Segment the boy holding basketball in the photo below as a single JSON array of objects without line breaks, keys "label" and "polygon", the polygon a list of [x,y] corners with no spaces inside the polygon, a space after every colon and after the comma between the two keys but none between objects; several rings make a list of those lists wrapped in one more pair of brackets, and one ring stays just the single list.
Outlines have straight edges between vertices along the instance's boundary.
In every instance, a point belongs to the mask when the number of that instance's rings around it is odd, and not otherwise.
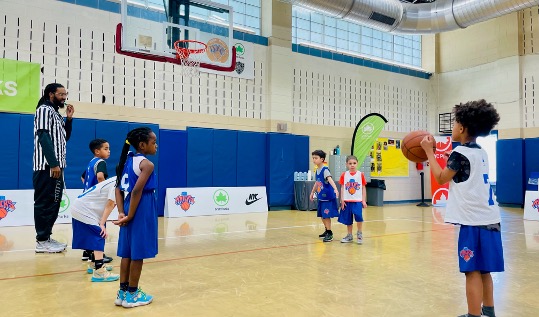
[{"label": "boy holding basketball", "polygon": [[442,170],[435,158],[433,149],[434,141],[433,136],[425,136],[421,142],[421,146],[426,152],[435,180],[440,184],[450,182],[449,195],[446,210],[445,222],[461,225],[459,234],[458,245],[459,268],[466,276],[466,294],[468,306],[468,313],[459,317],[478,317],[483,316],[494,317],[493,281],[490,272],[504,272],[503,248],[501,240],[500,215],[498,207],[494,199],[492,190],[488,181],[488,158],[486,153],[476,142],[477,136],[487,136],[500,119],[495,107],[484,100],[480,100],[454,106],[455,121],[452,132],[453,141],[461,142],[461,146],[456,147],[448,158],[447,167]]},{"label": "boy holding basketball", "polygon": [[346,158],[346,163],[349,170],[341,174],[339,182],[341,185],[341,211],[338,220],[342,224],[347,225],[347,235],[341,241],[341,243],[349,243],[353,242],[352,230],[353,226],[354,217],[357,225],[357,244],[363,244],[362,226],[363,220],[362,213],[363,209],[367,207],[366,200],[366,180],[363,173],[357,170],[358,161],[355,156],[351,155]]},{"label": "boy holding basketball", "polygon": [[337,206],[337,199],[339,196],[338,190],[333,180],[330,172],[328,168],[324,163],[327,154],[321,150],[316,150],[312,152],[312,157],[313,163],[317,166],[316,177],[316,183],[311,192],[310,199],[314,200],[315,196],[318,199],[317,216],[321,218],[326,230],[318,237],[323,238],[323,242],[331,242],[333,239],[333,234],[331,228],[331,218],[338,217],[339,214]]}]

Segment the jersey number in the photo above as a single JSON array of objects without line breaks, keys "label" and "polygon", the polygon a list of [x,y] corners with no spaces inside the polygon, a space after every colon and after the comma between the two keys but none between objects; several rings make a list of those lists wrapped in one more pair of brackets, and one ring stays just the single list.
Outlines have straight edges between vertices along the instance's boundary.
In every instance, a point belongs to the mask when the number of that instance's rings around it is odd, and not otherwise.
[{"label": "jersey number", "polygon": [[493,195],[493,191],[488,180],[488,174],[483,174],[484,182],[484,183],[489,185],[489,199],[488,201],[489,205],[494,205]]}]

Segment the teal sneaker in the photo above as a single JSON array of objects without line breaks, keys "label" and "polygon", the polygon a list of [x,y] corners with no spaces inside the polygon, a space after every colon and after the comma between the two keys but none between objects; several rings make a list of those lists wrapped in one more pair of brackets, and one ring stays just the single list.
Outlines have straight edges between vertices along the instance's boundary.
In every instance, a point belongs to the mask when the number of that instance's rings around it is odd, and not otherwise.
[{"label": "teal sneaker", "polygon": [[122,306],[122,304],[125,299],[127,291],[124,291],[120,289],[117,293],[117,297],[114,303],[117,306]]},{"label": "teal sneaker", "polygon": [[153,296],[149,295],[145,293],[139,288],[136,292],[132,293],[128,292],[126,292],[125,299],[122,303],[122,307],[129,308],[146,305],[150,304],[153,300]]},{"label": "teal sneaker", "polygon": [[116,281],[120,278],[119,274],[112,273],[109,271],[104,268],[106,267],[101,267],[100,269],[96,270],[94,270],[91,280],[93,282],[111,282]]}]

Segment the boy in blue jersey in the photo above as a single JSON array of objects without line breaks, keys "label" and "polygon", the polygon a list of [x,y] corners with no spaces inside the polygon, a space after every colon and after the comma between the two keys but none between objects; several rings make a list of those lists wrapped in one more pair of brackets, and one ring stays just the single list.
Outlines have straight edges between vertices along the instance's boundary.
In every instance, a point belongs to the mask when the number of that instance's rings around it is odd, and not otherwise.
[{"label": "boy in blue jersey", "polygon": [[316,178],[316,184],[314,185],[309,198],[313,201],[316,197],[318,201],[317,216],[321,218],[325,228],[325,232],[318,236],[323,239],[323,242],[331,242],[333,239],[333,234],[331,228],[331,218],[339,216],[337,201],[339,195],[337,187],[333,180],[330,172],[328,168],[324,163],[327,154],[321,150],[316,150],[312,152],[312,159],[314,164],[317,165]]},{"label": "boy in blue jersey", "polygon": [[466,275],[466,293],[468,308],[468,313],[458,317],[478,317],[482,316],[495,317],[494,306],[492,272],[504,272],[503,250],[501,240],[500,213],[488,180],[489,167],[487,154],[476,142],[476,138],[480,136],[487,136],[500,119],[499,115],[493,105],[483,100],[478,100],[455,106],[453,110],[455,117],[452,133],[453,141],[462,143],[449,156],[446,168],[442,170],[436,160],[433,149],[435,141],[431,136],[427,136],[420,142],[427,155],[434,178],[440,184],[450,183],[448,199],[446,209],[445,222],[460,225],[457,253],[460,271]]},{"label": "boy in blue jersey", "polygon": [[[84,185],[84,191],[86,191],[97,184],[107,179],[108,176],[106,160],[110,157],[110,147],[108,141],[101,139],[95,139],[90,142],[89,147],[90,151],[94,154],[94,158],[89,163],[86,169],[82,174],[81,179]],[[82,261],[94,261],[93,250],[84,250],[82,257]],[[104,256],[104,263],[110,263],[113,259],[110,257]]]}]

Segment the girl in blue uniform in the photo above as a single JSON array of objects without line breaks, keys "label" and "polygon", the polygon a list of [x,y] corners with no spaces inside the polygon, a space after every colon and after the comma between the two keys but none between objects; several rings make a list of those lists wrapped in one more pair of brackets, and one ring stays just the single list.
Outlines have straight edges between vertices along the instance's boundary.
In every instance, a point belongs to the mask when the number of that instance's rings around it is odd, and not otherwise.
[{"label": "girl in blue uniform", "polygon": [[[156,135],[148,128],[137,128],[128,133],[116,172],[117,180],[116,197],[119,215],[115,224],[120,225],[120,229],[117,255],[122,258],[120,269],[120,289],[117,294],[115,304],[126,308],[146,305],[152,302],[153,297],[143,292],[138,286],[144,259],[155,257],[158,253],[157,226],[157,205],[156,198],[157,178],[154,172],[154,164],[144,156],[149,155],[154,155],[157,150]],[[136,153],[129,152],[130,146],[135,147]]]}]

